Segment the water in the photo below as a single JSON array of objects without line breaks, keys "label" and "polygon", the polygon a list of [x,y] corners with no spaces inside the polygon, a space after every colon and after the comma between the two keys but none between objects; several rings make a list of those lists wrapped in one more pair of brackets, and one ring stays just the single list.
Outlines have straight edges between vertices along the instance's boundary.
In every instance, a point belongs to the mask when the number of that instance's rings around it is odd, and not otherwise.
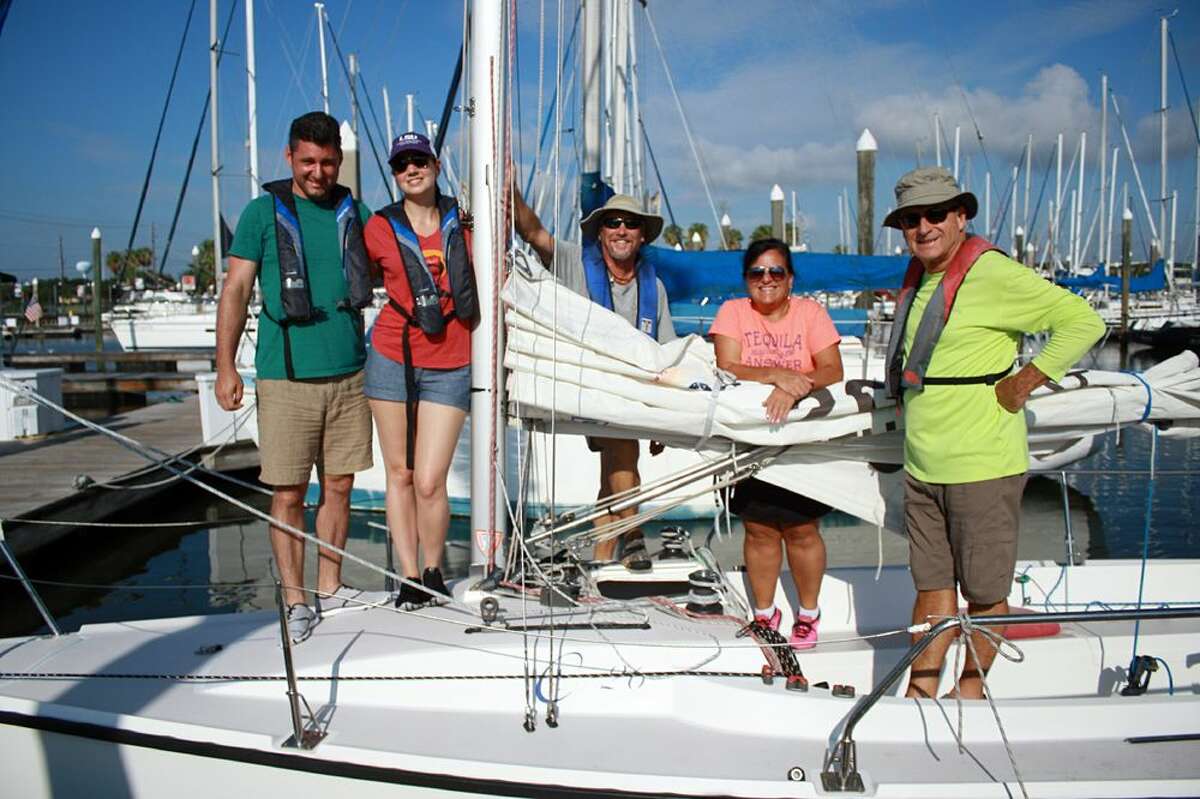
[{"label": "water", "polygon": [[[22,564],[31,578],[42,581],[37,587],[63,629],[72,630],[91,623],[267,609],[274,607],[273,573],[266,525],[190,486],[182,485],[128,512],[117,521],[128,524],[155,523],[150,527],[95,528],[80,532],[52,554]],[[1146,540],[1151,558],[1200,558],[1200,475],[1159,474],[1152,487],[1147,473],[1153,436],[1141,429],[1128,429],[1120,435],[1106,434],[1093,455],[1069,467],[1068,485],[1072,488],[1073,525],[1087,558],[1140,558]],[[1052,476],[1032,479],[1026,493],[1021,558],[1061,557],[1063,529],[1059,483]],[[878,553],[875,527],[835,512],[822,521],[831,565],[874,564]],[[45,630],[28,599],[6,568],[0,570],[1,637]],[[381,513],[357,510],[353,513],[348,551],[382,566],[387,550]],[[1174,439],[1160,436],[1155,446],[1157,470],[1193,470],[1200,462],[1200,438]],[[710,522],[692,524],[693,541],[710,543],[720,562],[727,568],[741,563],[741,530],[735,525],[733,538],[713,538]],[[444,560],[447,577],[464,576],[469,565],[467,520],[454,519]],[[343,579],[359,588],[382,589],[382,577],[361,565],[346,563]],[[881,541],[884,563],[906,563],[907,549],[903,538],[887,532]],[[1115,349],[1106,347],[1095,354],[1096,368],[1117,369]],[[262,493],[241,489],[239,496],[261,511],[269,507],[269,498]],[[316,547],[307,546],[306,583],[315,585]],[[1132,358],[1131,368],[1144,368],[1164,356],[1143,351]],[[186,528],[162,525],[194,521]],[[654,540],[658,524],[646,531]]]}]

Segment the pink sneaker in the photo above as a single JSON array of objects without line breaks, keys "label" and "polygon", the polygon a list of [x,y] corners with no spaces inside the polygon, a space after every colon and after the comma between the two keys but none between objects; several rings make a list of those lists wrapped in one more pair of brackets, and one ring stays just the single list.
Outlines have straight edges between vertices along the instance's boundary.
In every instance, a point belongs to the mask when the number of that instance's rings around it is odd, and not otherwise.
[{"label": "pink sneaker", "polygon": [[768,618],[754,613],[753,621],[763,625],[773,631],[778,632],[782,619],[782,614],[779,608],[775,608],[772,615]]},{"label": "pink sneaker", "polygon": [[795,650],[805,650],[813,648],[816,644],[818,639],[818,630],[820,615],[813,617],[797,614],[789,640],[790,646]]}]

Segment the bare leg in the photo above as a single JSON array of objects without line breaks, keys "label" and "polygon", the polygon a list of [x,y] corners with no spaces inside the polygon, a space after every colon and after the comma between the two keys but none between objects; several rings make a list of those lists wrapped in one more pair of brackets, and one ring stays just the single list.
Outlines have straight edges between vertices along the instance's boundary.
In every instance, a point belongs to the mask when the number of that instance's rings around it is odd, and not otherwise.
[{"label": "bare leg", "polygon": [[[978,663],[967,649],[963,670],[959,680],[959,695],[964,699],[983,699],[982,675],[986,675],[994,660],[996,653],[996,649],[992,641],[979,632],[975,632],[971,637],[972,643],[979,658]],[[1010,610],[1006,599],[996,603],[986,604],[968,603],[968,613],[973,616],[1004,615]],[[1003,635],[1005,627],[992,627],[988,630]]]},{"label": "bare leg", "polygon": [[[931,697],[935,695],[943,662],[954,635],[953,630],[948,630],[931,643],[913,662],[906,697]],[[926,591],[918,591],[912,617],[914,625],[928,621],[937,622],[939,618],[930,619],[926,617],[938,617],[953,616],[957,614],[957,593],[955,589],[938,589]],[[913,634],[914,643],[926,634]]]},{"label": "bare leg", "polygon": [[[640,478],[637,467],[640,445],[637,440],[621,439],[601,439],[603,446],[601,453],[601,486],[598,496],[599,500],[626,491],[640,485]],[[596,560],[612,560],[616,545],[616,538],[598,543],[595,547],[594,556]],[[632,517],[637,511],[637,507],[630,507],[615,515],[607,515],[597,520],[596,526],[599,527],[617,520]]]},{"label": "bare leg", "polygon": [[817,608],[821,586],[826,567],[826,548],[819,530],[819,520],[813,519],[800,524],[783,528],[783,535],[786,547],[788,561],[801,606],[807,608]]},{"label": "bare leg", "polygon": [[425,568],[440,568],[450,520],[450,513],[447,489],[447,476],[466,413],[456,407],[430,402],[420,402],[418,406],[418,432],[414,456],[415,462],[412,483],[416,504],[416,526],[421,554]]},{"label": "bare leg", "polygon": [[[304,577],[304,539],[273,525],[270,529],[270,542],[282,585],[286,604],[307,603],[307,598],[303,591]],[[303,502],[307,487],[307,483],[288,486],[274,486],[270,511],[272,518],[301,530],[305,529]]]},{"label": "bare leg", "polygon": [[386,478],[386,520],[399,562],[400,574],[407,577],[420,575],[417,554],[417,515],[412,470],[408,469],[406,457],[407,425],[406,408],[403,402],[369,399],[384,462]]},{"label": "bare leg", "polygon": [[[344,550],[348,536],[350,511],[350,496],[355,475],[329,475],[320,473],[321,497],[316,516],[316,528],[318,539]],[[326,594],[335,592],[341,584],[342,555],[321,547],[318,559],[318,590]]]},{"label": "bare leg", "polygon": [[773,605],[776,585],[779,577],[782,562],[781,531],[777,526],[747,519],[742,521],[745,529],[744,554],[748,580],[756,609],[766,608]]}]

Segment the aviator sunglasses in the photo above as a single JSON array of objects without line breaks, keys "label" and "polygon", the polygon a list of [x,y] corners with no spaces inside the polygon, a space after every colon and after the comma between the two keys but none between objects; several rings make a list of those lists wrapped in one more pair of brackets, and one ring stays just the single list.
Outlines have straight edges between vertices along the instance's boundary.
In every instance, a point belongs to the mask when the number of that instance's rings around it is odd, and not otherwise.
[{"label": "aviator sunglasses", "polygon": [[896,217],[901,229],[907,230],[918,227],[922,218],[926,219],[930,224],[935,225],[941,224],[952,211],[956,209],[958,205],[943,205],[930,207],[923,209],[916,209],[905,212]]},{"label": "aviator sunglasses", "polygon": [[764,266],[753,266],[747,269],[746,276],[752,280],[762,280],[767,273],[773,278],[777,280],[783,279],[787,274],[787,269],[783,266],[773,265],[768,267]]},{"label": "aviator sunglasses", "polygon": [[415,155],[399,158],[392,164],[396,172],[401,173],[407,170],[410,165],[415,166],[419,169],[426,169],[430,164],[430,158],[425,155]]},{"label": "aviator sunglasses", "polygon": [[632,217],[610,216],[603,219],[602,224],[605,228],[615,230],[622,226],[629,230],[640,230],[643,226],[643,220],[639,217]]}]

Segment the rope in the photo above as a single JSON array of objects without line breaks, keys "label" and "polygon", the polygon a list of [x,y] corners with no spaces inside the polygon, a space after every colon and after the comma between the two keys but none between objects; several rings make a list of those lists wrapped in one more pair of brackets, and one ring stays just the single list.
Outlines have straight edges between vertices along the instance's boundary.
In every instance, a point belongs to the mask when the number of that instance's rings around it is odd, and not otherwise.
[{"label": "rope", "polygon": [[[204,683],[243,681],[249,682],[287,681],[288,675],[201,674],[141,673],[20,672],[0,672],[0,679],[23,679],[46,680],[71,679],[158,680]],[[398,675],[298,675],[294,678],[299,681],[320,682],[426,681],[472,681],[525,679],[522,674],[485,674],[481,675],[461,674]],[[762,673],[713,670],[662,670],[664,671],[637,672],[636,676],[659,678],[696,676],[721,678],[761,679]],[[595,673],[572,673],[560,675],[564,679],[592,679],[621,678],[635,675],[605,670]]]},{"label": "rope", "polygon": [[[1140,382],[1146,390],[1147,398],[1142,415],[1137,423],[1143,423],[1147,421],[1153,409],[1153,395],[1151,387],[1140,372],[1133,370],[1122,370],[1124,373],[1132,376]],[[1153,465],[1155,459],[1151,458],[1151,471],[1150,473],[1152,480],[1154,475]]]},{"label": "rope", "polygon": [[[1020,649],[997,633],[985,627],[975,628],[968,614],[962,613],[958,615],[961,632],[960,641],[965,639],[966,646],[979,671],[984,694],[995,720],[1007,754],[1023,796],[1028,799],[1028,794],[1014,753],[988,684],[986,674],[980,663],[973,639],[973,633],[978,632],[994,646],[998,654],[1013,662],[1019,663],[1024,661],[1024,654]],[[962,750],[962,732],[963,714],[961,693],[958,689],[959,676],[957,666],[959,647],[956,647],[956,661],[955,665],[956,685],[955,697],[959,715],[959,745]],[[1012,655],[1005,651],[1004,645],[1010,646],[1016,655]]]}]

